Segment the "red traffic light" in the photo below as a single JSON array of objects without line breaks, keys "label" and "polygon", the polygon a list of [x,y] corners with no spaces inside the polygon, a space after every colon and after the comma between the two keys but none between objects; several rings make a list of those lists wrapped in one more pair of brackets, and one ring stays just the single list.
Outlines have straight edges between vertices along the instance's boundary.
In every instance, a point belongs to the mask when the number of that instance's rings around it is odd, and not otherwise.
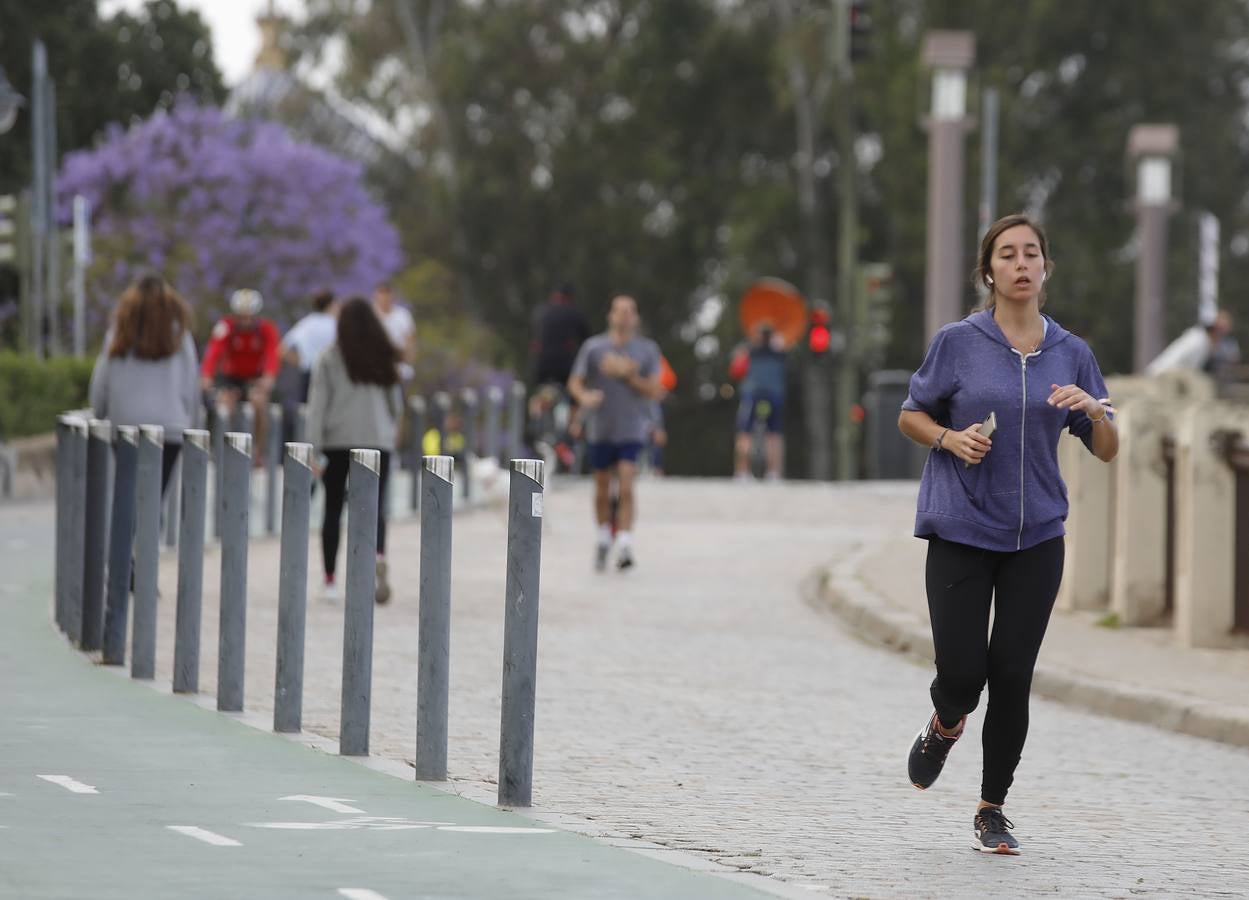
[{"label": "red traffic light", "polygon": [[816,324],[811,327],[808,337],[809,350],[813,353],[821,354],[828,351],[830,343],[830,331],[827,325],[821,324]]}]

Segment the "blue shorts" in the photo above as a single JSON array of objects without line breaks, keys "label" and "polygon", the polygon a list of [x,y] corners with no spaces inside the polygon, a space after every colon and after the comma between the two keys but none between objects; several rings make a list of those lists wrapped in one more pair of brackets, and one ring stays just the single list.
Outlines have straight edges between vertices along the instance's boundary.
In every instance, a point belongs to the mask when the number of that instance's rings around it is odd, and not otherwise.
[{"label": "blue shorts", "polygon": [[738,433],[748,434],[753,431],[755,422],[759,420],[764,420],[766,431],[771,434],[780,434],[783,430],[783,398],[765,393],[742,393],[737,416],[736,429]]},{"label": "blue shorts", "polygon": [[597,472],[610,469],[620,462],[636,463],[644,446],[643,442],[626,442],[620,443],[602,442],[588,444],[588,458],[591,469]]}]

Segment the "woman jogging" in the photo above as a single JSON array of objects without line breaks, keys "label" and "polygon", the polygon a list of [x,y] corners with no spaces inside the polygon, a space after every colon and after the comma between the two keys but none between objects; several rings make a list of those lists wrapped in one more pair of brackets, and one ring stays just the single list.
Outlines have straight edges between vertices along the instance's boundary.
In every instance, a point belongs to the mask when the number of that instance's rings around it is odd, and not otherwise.
[{"label": "woman jogging", "polygon": [[164,429],[161,488],[164,493],[183,443],[183,430],[194,427],[200,403],[197,354],[190,330],[190,310],[182,298],[157,274],[141,276],[119,298],[103,348],[95,364],[89,390],[90,404],[95,416],[117,425],[161,425]]},{"label": "woman jogging", "polygon": [[[322,538],[326,599],[335,600],[341,597],[335,578],[342,514],[352,449],[378,449],[380,453],[380,497],[385,498],[390,457],[395,448],[399,416],[404,402],[398,376],[399,353],[370,304],[361,297],[347,301],[339,313],[336,342],[321,354],[312,370],[307,413],[307,439],[325,459],[321,475],[326,489]],[[376,602],[385,604],[390,597],[385,558],[385,500],[378,505]]]},{"label": "woman jogging", "polygon": [[915,534],[928,540],[926,584],[937,670],[930,692],[934,709],[909,750],[909,779],[920,790],[933,785],[987,682],[989,695],[983,730],[982,795],[974,818],[975,848],[988,853],[1019,854],[1019,847],[1002,808],[1025,742],[1032,673],[1062,575],[1067,501],[1057,462],[1057,445],[1064,428],[1083,441],[1092,453],[1108,463],[1118,451],[1118,437],[1099,365],[1087,344],[1041,313],[1044,282],[1053,269],[1042,229],[1025,215],[1010,215],[993,224],[982,241],[975,276],[990,293],[983,309],[942,328],[934,337],[921,368],[913,375],[898,427],[909,438],[931,449],[921,480]]}]

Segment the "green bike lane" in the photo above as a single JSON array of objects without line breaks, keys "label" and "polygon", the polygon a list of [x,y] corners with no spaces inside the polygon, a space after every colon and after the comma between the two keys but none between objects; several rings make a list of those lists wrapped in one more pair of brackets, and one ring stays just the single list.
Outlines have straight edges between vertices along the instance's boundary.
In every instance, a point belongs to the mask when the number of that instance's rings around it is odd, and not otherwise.
[{"label": "green bike lane", "polygon": [[[777,891],[779,885],[748,886],[743,878],[689,870],[545,825],[530,818],[387,775],[263,731],[105,671],[68,646],[51,625],[52,513],[44,506],[0,509],[0,738],[0,896],[28,898],[347,898],[351,900],[404,900],[408,898],[758,898]],[[171,615],[172,603],[165,599],[160,614]]]}]

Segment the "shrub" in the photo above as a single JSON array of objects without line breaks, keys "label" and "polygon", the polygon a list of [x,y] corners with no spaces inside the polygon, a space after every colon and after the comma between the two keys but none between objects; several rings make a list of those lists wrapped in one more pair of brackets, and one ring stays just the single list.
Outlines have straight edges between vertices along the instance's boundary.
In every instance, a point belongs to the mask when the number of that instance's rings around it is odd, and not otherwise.
[{"label": "shrub", "polygon": [[0,438],[9,439],[54,431],[57,415],[66,411],[86,407],[93,359],[64,356],[41,360],[29,355],[0,351]]}]

